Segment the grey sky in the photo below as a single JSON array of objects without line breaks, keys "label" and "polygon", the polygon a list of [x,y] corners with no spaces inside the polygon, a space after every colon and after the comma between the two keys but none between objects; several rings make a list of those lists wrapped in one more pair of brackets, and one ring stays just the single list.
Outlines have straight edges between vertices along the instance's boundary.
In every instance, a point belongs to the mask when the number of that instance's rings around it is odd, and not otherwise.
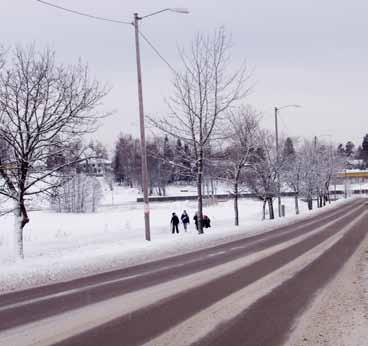
[{"label": "grey sky", "polygon": [[[134,12],[143,14],[168,7],[186,7],[192,12],[188,15],[166,13],[146,19],[142,24],[141,30],[151,39],[162,54],[175,68],[179,67],[177,47],[187,45],[197,31],[211,31],[222,24],[232,36],[234,61],[239,63],[245,58],[252,73],[251,82],[255,84],[252,93],[245,102],[251,104],[264,113],[263,124],[273,130],[273,107],[293,103],[301,104],[303,108],[286,110],[280,114],[280,129],[287,135],[308,137],[331,134],[335,142],[351,140],[360,145],[364,134],[368,132],[366,108],[368,73],[368,48],[366,36],[368,29],[368,2],[364,0],[311,0],[307,1],[295,0],[232,0],[222,1],[196,0],[155,1],[143,0],[48,0],[56,4],[97,15],[130,21]],[[105,101],[106,109],[117,109],[116,114],[105,121],[97,135],[99,139],[110,145],[115,141],[119,132],[138,133],[138,116],[136,74],[133,27],[102,22],[66,13],[43,5],[33,0],[0,0],[0,18],[1,44],[28,43],[36,42],[38,47],[50,46],[56,50],[58,59],[63,62],[75,62],[80,57],[87,62],[96,78],[111,84],[114,88]],[[164,100],[170,93],[171,71],[146,44],[142,43],[142,60],[144,88],[145,112],[149,114],[163,114],[167,110]]]}]

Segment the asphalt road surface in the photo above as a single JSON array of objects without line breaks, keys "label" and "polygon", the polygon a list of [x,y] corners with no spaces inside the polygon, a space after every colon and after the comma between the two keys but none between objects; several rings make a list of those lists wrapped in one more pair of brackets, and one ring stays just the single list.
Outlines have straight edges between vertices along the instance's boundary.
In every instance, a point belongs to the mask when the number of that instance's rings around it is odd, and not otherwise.
[{"label": "asphalt road surface", "polygon": [[35,345],[82,346],[180,345],[263,346],[284,345],[292,326],[321,288],[325,286],[338,272],[355,251],[368,233],[368,207],[366,200],[359,199],[335,208],[331,208],[313,218],[301,220],[266,233],[195,252],[125,269],[67,282],[8,294],[0,296],[0,345],[13,346]]}]

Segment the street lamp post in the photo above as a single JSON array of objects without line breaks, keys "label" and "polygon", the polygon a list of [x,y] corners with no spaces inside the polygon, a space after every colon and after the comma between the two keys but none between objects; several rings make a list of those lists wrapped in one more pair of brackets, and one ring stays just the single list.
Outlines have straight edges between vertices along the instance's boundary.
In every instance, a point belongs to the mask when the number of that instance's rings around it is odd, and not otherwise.
[{"label": "street lamp post", "polygon": [[139,34],[138,24],[139,18],[137,13],[135,13],[134,16],[135,41],[136,49],[137,81],[138,79],[138,94],[139,108],[140,128],[141,152],[142,183],[144,199],[144,211],[145,233],[145,237],[147,241],[151,241],[150,232],[150,222],[149,207],[148,184],[148,171],[147,162],[146,147],[145,136],[144,113],[143,100],[142,81],[142,77],[140,57]]},{"label": "street lamp post", "polygon": [[[328,151],[328,167],[331,177],[330,179],[332,180],[332,179],[335,169],[334,163],[332,155],[332,134],[328,133],[326,134],[320,134],[319,137],[327,137],[329,138],[329,142],[327,143],[329,144]],[[328,184],[328,188],[326,192],[327,194],[329,204],[331,204],[330,187]],[[335,198],[336,196],[336,182],[335,184]]]},{"label": "street lamp post", "polygon": [[145,137],[144,116],[142,82],[142,75],[140,57],[139,34],[139,21],[145,18],[153,16],[167,11],[185,14],[189,14],[188,10],[184,8],[167,8],[153,12],[147,15],[140,17],[138,13],[134,13],[134,18],[133,22],[128,22],[111,19],[97,16],[63,7],[41,0],[36,0],[40,3],[71,13],[99,20],[122,24],[133,25],[135,30],[136,61],[137,67],[138,91],[140,126],[141,148],[142,172],[142,184],[144,196],[144,208],[145,230],[146,241],[151,241],[150,232],[149,207],[148,186],[148,176],[147,161]]},{"label": "street lamp post", "polygon": [[[274,109],[275,123],[275,130],[276,150],[276,158],[278,166],[280,161],[279,156],[279,148],[278,127],[278,114],[281,109],[289,108],[293,107],[294,108],[298,108],[302,106],[298,105],[294,104],[295,105],[288,105],[280,107],[275,107]],[[280,217],[282,216],[281,207],[281,193],[280,180],[280,176],[279,167],[277,167],[277,173],[276,177],[277,181],[277,188],[278,208],[278,216]]]},{"label": "street lamp post", "polygon": [[142,76],[140,53],[139,36],[139,21],[145,18],[167,11],[175,12],[180,13],[187,14],[190,12],[186,9],[178,8],[167,8],[162,10],[151,13],[142,17],[139,16],[138,13],[134,13],[134,19],[133,23],[135,34],[136,58],[137,71],[138,91],[139,110],[140,128],[141,154],[142,178],[142,183],[144,199],[144,211],[145,233],[145,238],[148,242],[151,240],[150,229],[150,212],[149,205],[148,182],[148,176],[147,157],[145,135],[144,112],[143,99]]}]

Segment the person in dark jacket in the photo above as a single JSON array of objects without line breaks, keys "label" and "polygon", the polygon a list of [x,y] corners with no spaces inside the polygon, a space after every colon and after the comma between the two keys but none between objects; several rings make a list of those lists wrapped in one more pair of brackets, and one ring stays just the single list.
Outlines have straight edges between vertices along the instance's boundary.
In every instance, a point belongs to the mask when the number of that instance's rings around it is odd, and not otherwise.
[{"label": "person in dark jacket", "polygon": [[196,229],[198,232],[199,227],[198,226],[198,213],[196,212],[193,218],[193,219],[195,223]]},{"label": "person in dark jacket", "polygon": [[203,218],[203,226],[204,228],[208,228],[211,227],[210,222],[210,218],[206,215],[204,215]]},{"label": "person in dark jacket", "polygon": [[176,230],[176,233],[179,233],[178,225],[179,223],[179,219],[175,212],[174,213],[173,211],[171,220],[172,230],[173,235],[174,234]]},{"label": "person in dark jacket", "polygon": [[187,226],[190,222],[190,219],[186,211],[185,209],[181,216],[181,220],[183,224],[185,232],[186,230],[187,232]]}]

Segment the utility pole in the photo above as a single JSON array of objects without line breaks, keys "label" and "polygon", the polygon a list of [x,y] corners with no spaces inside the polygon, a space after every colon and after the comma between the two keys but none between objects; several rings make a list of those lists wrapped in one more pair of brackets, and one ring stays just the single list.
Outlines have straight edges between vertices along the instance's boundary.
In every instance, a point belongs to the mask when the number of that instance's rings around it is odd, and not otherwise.
[{"label": "utility pole", "polygon": [[135,31],[136,59],[137,70],[138,88],[139,111],[140,123],[141,149],[142,175],[142,185],[144,197],[144,209],[145,231],[145,237],[147,241],[151,241],[150,230],[150,210],[149,206],[148,183],[148,178],[147,157],[145,137],[144,112],[143,101],[142,80],[142,76],[140,56],[139,35],[139,21],[141,20],[167,11],[185,14],[189,13],[188,9],[182,8],[167,8],[151,13],[141,17],[136,13],[134,13],[134,19],[133,24]]},{"label": "utility pole", "polygon": [[149,207],[148,184],[148,177],[147,158],[145,136],[144,112],[143,103],[142,79],[141,64],[140,57],[139,34],[139,30],[138,26],[140,18],[136,12],[134,15],[134,21],[133,23],[135,31],[136,58],[137,71],[138,87],[139,112],[140,122],[141,151],[142,180],[142,184],[144,199],[144,211],[145,233],[145,237],[147,241],[151,241],[150,230],[150,211]]},{"label": "utility pole", "polygon": [[281,217],[281,194],[280,183],[279,164],[279,148],[278,129],[278,108],[276,107],[274,108],[275,120],[275,130],[276,146],[276,150],[277,170],[277,188],[278,208],[278,216]]},{"label": "utility pole", "polygon": [[138,87],[139,112],[140,120],[141,151],[142,171],[142,185],[144,196],[144,209],[145,231],[145,236],[147,241],[151,241],[150,232],[150,215],[148,189],[148,177],[147,158],[145,136],[144,114],[142,84],[142,77],[140,57],[139,36],[139,20],[153,16],[167,11],[185,14],[190,14],[187,8],[165,8],[161,10],[153,12],[141,17],[138,16],[138,13],[134,13],[134,18],[133,22],[127,22],[106,18],[94,16],[90,14],[72,10],[46,2],[47,1],[36,0],[46,5],[53,7],[82,16],[84,16],[95,19],[122,24],[133,25],[135,30],[136,60],[137,67]]}]

